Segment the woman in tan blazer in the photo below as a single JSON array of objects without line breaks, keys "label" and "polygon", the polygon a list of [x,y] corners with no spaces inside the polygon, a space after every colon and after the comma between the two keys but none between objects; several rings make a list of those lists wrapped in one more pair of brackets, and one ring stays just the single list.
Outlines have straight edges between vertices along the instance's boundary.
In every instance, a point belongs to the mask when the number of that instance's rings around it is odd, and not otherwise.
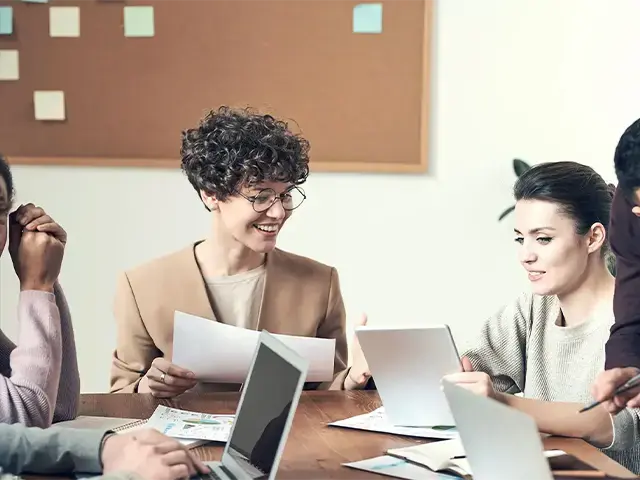
[{"label": "woman in tan blazer", "polygon": [[[211,233],[207,239],[123,273],[119,278],[115,302],[115,316],[117,324],[117,345],[112,359],[111,392],[150,392],[158,397],[172,397],[199,385],[192,373],[172,364],[173,317],[176,310],[239,327],[275,333],[336,339],[333,381],[314,387],[337,389],[362,388],[370,376],[361,354],[355,355],[355,366],[347,368],[347,344],[345,332],[345,309],[335,268],[276,248],[277,236],[291,214],[307,198],[299,186],[307,180],[309,143],[303,138],[289,131],[287,124],[270,116],[223,108],[209,113],[198,126],[183,133],[181,153],[183,171],[213,217]],[[239,385],[219,384],[201,384],[200,388],[207,390],[238,390]]]}]

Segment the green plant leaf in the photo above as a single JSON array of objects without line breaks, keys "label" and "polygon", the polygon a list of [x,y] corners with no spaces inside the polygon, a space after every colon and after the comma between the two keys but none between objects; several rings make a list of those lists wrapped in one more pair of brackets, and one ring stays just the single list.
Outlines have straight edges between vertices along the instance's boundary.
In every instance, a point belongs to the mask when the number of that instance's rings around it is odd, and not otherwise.
[{"label": "green plant leaf", "polygon": [[522,160],[518,159],[514,159],[513,162],[513,168],[515,173],[517,177],[519,177],[525,172],[531,168],[531,166]]},{"label": "green plant leaf", "polygon": [[502,220],[509,214],[513,211],[515,210],[515,205],[506,209],[499,217],[498,221],[500,221]]}]

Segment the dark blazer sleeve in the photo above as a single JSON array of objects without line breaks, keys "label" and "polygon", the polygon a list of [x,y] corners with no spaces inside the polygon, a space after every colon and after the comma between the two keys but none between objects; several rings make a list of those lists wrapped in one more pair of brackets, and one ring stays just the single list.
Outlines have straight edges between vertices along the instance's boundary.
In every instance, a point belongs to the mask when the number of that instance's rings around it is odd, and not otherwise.
[{"label": "dark blazer sleeve", "polygon": [[615,321],[610,333],[610,337],[606,345],[606,360],[605,369],[630,366],[640,368],[640,218],[636,217],[631,211],[634,205],[628,200],[621,190],[617,189],[613,200],[609,230],[609,238],[612,250],[616,258],[616,274],[614,300],[614,311]]}]

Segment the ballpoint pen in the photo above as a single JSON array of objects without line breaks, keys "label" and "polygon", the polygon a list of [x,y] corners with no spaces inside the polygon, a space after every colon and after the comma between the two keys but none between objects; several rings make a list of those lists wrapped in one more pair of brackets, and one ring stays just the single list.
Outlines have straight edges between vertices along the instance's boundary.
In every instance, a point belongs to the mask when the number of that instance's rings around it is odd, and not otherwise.
[{"label": "ballpoint pen", "polygon": [[615,390],[612,396],[601,401],[595,401],[581,409],[578,413],[582,413],[592,409],[601,404],[601,403],[627,391],[633,388],[640,386],[640,373],[626,382]]}]

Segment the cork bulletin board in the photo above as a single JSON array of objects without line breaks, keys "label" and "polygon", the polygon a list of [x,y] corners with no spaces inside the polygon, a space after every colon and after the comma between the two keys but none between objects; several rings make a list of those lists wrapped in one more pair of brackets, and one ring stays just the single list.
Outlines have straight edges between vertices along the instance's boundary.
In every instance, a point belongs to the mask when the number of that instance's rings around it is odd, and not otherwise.
[{"label": "cork bulletin board", "polygon": [[[0,35],[0,51],[17,51],[19,56],[19,79],[0,81],[0,149],[13,164],[124,166],[174,168],[179,165],[180,131],[195,126],[207,110],[223,105],[249,106],[290,120],[293,129],[304,134],[311,142],[312,171],[336,171],[423,172],[427,168],[430,98],[430,57],[432,29],[432,0],[386,0],[371,2],[344,0],[159,0],[151,1],[89,0],[51,0],[43,4],[15,0],[0,0],[0,6],[12,7],[12,33]],[[79,35],[70,37],[50,36],[50,7],[71,6],[79,7]],[[125,36],[124,8],[130,6],[153,6],[153,34],[149,36]],[[35,91],[64,91],[64,119],[48,120],[35,118]]]}]

